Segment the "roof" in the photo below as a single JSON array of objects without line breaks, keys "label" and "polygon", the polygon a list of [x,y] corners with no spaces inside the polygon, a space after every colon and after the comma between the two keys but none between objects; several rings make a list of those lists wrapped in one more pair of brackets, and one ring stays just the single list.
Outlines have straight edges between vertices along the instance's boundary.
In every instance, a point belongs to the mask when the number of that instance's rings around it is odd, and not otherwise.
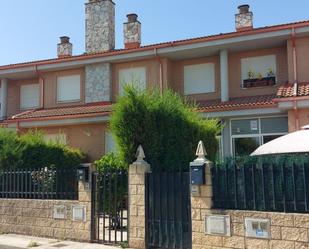
[{"label": "roof", "polygon": [[252,96],[240,97],[232,98],[228,101],[224,102],[222,102],[218,99],[216,100],[200,101],[197,103],[199,107],[198,106],[198,111],[203,112],[212,112],[225,111],[243,109],[250,109],[259,108],[272,107],[276,106],[276,103],[272,100],[274,99],[276,95],[262,95],[258,96]]},{"label": "roof", "polygon": [[91,104],[80,106],[73,106],[57,108],[45,109],[39,109],[27,111],[23,112],[12,117],[7,120],[9,121],[21,121],[43,119],[62,119],[69,118],[90,117],[104,115],[108,115],[112,110],[112,105],[109,103],[105,103],[101,102],[99,103]]},{"label": "roof", "polygon": [[[297,86],[297,91],[294,90],[296,90],[294,84],[286,84],[280,87],[279,88],[277,92],[277,98],[285,98],[296,97],[300,97],[309,96],[309,82],[304,82],[302,83],[298,83]],[[296,93],[296,95],[293,94]]]},{"label": "roof", "polygon": [[0,70],[24,67],[59,63],[73,61],[109,56],[131,53],[163,48],[172,47],[203,42],[207,42],[216,40],[225,39],[244,36],[247,35],[253,35],[263,33],[278,31],[291,28],[298,28],[302,27],[309,26],[309,19],[304,21],[296,22],[284,24],[269,26],[262,27],[249,30],[238,31],[226,33],[222,33],[214,35],[200,37],[187,39],[183,40],[172,41],[163,43],[153,44],[136,48],[120,49],[116,49],[111,51],[96,53],[84,54],[68,57],[60,58],[56,58],[44,60],[32,61],[14,64],[0,66]]}]

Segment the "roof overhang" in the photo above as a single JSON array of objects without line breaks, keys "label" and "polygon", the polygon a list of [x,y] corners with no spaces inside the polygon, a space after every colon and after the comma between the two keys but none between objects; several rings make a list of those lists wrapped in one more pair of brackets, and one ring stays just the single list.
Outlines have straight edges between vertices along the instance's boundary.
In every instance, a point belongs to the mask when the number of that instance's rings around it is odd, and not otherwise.
[{"label": "roof overhang", "polygon": [[244,34],[236,32],[228,34],[205,38],[174,42],[142,47],[138,49],[128,50],[122,50],[104,54],[98,54],[83,56],[77,56],[60,60],[55,60],[36,62],[25,64],[18,64],[0,68],[0,78],[15,78],[34,75],[37,75],[37,71],[49,71],[69,69],[82,67],[89,64],[100,63],[114,63],[135,60],[140,60],[160,56],[172,59],[181,59],[208,56],[214,54],[223,49],[227,49],[230,51],[237,51],[246,50],[269,47],[273,47],[285,44],[291,35],[292,31],[291,27],[295,27],[295,32],[298,37],[309,35],[309,25],[307,22],[301,25],[286,25],[286,27],[274,28],[271,27],[253,30]]}]

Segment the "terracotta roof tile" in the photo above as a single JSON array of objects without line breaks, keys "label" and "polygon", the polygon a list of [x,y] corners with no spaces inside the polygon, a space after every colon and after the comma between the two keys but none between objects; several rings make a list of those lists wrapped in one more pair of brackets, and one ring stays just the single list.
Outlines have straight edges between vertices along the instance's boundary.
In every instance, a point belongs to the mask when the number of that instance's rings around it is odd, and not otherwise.
[{"label": "terracotta roof tile", "polygon": [[217,100],[201,101],[197,103],[199,107],[197,108],[201,112],[207,112],[224,111],[228,110],[247,109],[276,106],[276,104],[273,100],[275,96],[276,95],[261,95],[259,96],[251,96],[241,97],[231,98],[229,101],[225,102],[221,102],[221,100]]},{"label": "terracotta roof tile", "polygon": [[39,109],[27,111],[13,116],[8,120],[18,120],[37,119],[52,118],[71,117],[73,118],[81,115],[86,117],[89,116],[94,116],[105,115],[109,114],[112,110],[112,106],[111,104],[101,103],[98,103],[94,104],[90,104],[82,106],[74,106],[57,108],[45,109]]},{"label": "terracotta roof tile", "polygon": [[31,61],[27,62],[5,65],[0,66],[0,70],[23,67],[31,66],[59,63],[63,62],[81,60],[90,58],[94,58],[107,56],[111,56],[119,54],[123,54],[142,51],[151,50],[155,48],[164,48],[197,43],[229,38],[260,33],[272,32],[274,31],[286,29],[294,27],[294,28],[306,26],[309,26],[309,20],[296,22],[256,28],[251,30],[237,31],[206,36],[199,37],[180,40],[166,42],[142,46],[138,48],[122,49],[117,49],[110,51],[94,53],[86,53],[63,58],[55,58],[44,60]]},{"label": "terracotta roof tile", "polygon": [[277,98],[281,98],[298,97],[309,96],[309,82],[305,82],[303,83],[298,83],[297,90],[297,95],[294,95],[294,84],[286,84],[280,87],[279,88],[277,92]]}]

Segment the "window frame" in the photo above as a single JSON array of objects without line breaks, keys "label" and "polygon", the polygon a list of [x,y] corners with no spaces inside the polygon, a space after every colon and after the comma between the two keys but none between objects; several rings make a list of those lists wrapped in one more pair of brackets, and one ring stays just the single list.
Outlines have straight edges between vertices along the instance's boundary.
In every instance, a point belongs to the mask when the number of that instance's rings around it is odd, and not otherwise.
[{"label": "window frame", "polygon": [[[82,78],[81,74],[70,74],[68,75],[58,75],[56,78],[56,101],[58,104],[67,103],[76,103],[81,101],[82,99]],[[58,83],[59,78],[72,77],[74,76],[78,76],[79,78],[79,99],[65,100],[59,100],[59,92],[60,90],[59,85],[59,81]]]},{"label": "window frame", "polygon": [[[40,107],[40,101],[41,97],[40,90],[40,83],[36,82],[38,83],[30,83],[24,84],[20,84],[19,89],[19,109],[22,110],[28,110],[35,109]],[[38,104],[36,106],[26,107],[22,106],[22,87],[31,86],[33,86],[34,85],[38,86]]]},{"label": "window frame", "polygon": [[[235,118],[231,118],[229,122],[230,122],[230,128],[229,126],[230,132],[230,152],[233,157],[235,157],[235,153],[234,138],[247,138],[258,137],[259,139],[259,146],[263,145],[263,137],[266,136],[282,136],[287,134],[290,132],[280,132],[266,133],[262,133],[261,128],[262,130],[261,123],[261,119],[270,118],[277,118],[281,117],[288,118],[288,116],[286,115],[277,115],[273,116],[257,116],[247,117]],[[232,132],[232,121],[235,120],[249,120],[251,119],[256,119],[258,120],[258,124],[259,130],[258,128],[258,133],[254,134],[249,134],[233,135]]]}]

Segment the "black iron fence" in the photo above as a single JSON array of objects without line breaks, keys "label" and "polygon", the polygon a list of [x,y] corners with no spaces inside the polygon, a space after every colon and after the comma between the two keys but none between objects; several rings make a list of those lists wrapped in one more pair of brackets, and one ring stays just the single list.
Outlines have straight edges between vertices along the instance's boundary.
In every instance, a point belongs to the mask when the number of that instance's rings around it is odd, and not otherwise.
[{"label": "black iron fence", "polygon": [[76,171],[76,169],[52,169],[44,168],[42,169],[31,170],[29,169],[24,169],[0,171],[0,198],[9,198],[32,199],[51,199],[74,200],[78,200],[78,181]]},{"label": "black iron fence", "polygon": [[176,248],[188,249],[192,248],[191,233],[192,232],[191,221],[190,188],[190,177],[188,172],[153,172],[146,174],[145,184],[146,192],[145,206],[146,224],[146,244],[149,249],[154,248],[158,249],[162,248],[171,249],[178,249]]},{"label": "black iron fence", "polygon": [[128,171],[125,169],[111,169],[111,170],[99,173],[95,172],[92,176],[92,240],[99,243],[108,244],[120,244],[128,241]]},{"label": "black iron fence", "polygon": [[288,212],[309,212],[309,164],[308,160],[290,161],[277,161],[270,158],[264,162],[258,161],[251,163],[241,163],[231,160],[223,164],[214,166],[212,169],[213,193],[213,202],[214,208],[265,211]]}]

